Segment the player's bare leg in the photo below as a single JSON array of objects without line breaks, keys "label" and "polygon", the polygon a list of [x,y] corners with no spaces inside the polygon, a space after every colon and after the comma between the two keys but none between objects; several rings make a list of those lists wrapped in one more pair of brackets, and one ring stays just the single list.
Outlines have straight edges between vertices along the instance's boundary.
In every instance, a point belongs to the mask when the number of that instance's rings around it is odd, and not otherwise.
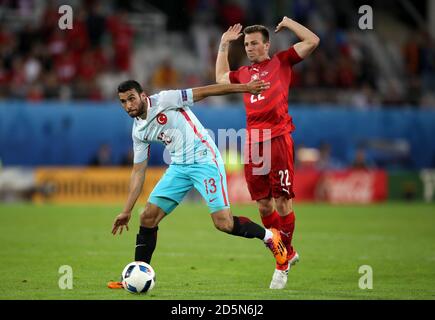
[{"label": "player's bare leg", "polygon": [[[166,216],[163,210],[157,206],[151,203],[147,203],[145,208],[140,217],[140,227],[139,232],[137,235],[135,253],[135,261],[142,261],[150,264],[151,258],[156,246],[158,226],[159,222]],[[118,289],[122,288],[122,283],[118,281],[116,282],[109,282],[108,287],[112,289]]]},{"label": "player's bare leg", "polygon": [[271,215],[274,211],[274,202],[272,198],[267,198],[263,199],[257,200],[257,204],[260,214],[262,218]]},{"label": "player's bare leg", "polygon": [[218,211],[211,214],[212,219],[216,228],[219,230],[230,234],[247,238],[257,238],[263,240],[266,245],[272,252],[277,262],[282,264],[286,262],[287,252],[281,238],[278,230],[274,229],[266,229],[259,225],[253,222],[248,218],[240,216],[233,216],[230,209],[225,209]]},{"label": "player's bare leg", "polygon": [[288,272],[292,265],[296,264],[299,260],[299,256],[297,252],[293,249],[292,244],[292,238],[294,230],[295,222],[295,218],[292,205],[292,199],[288,199],[284,197],[280,197],[275,199],[275,204],[277,211],[279,215],[280,227],[281,236],[286,247],[288,254],[287,259],[287,263],[283,265],[277,264],[270,286],[271,289],[280,289],[284,288],[287,282]]}]

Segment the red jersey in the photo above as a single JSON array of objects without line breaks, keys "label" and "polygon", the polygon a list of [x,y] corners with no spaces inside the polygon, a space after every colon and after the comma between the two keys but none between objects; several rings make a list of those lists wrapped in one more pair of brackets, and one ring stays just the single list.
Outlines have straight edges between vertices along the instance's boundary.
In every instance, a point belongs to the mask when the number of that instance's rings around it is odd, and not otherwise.
[{"label": "red jersey", "polygon": [[[270,88],[256,96],[249,93],[244,93],[244,102],[246,110],[247,126],[248,133],[247,142],[251,143],[263,141],[294,131],[294,127],[291,116],[288,113],[288,94],[292,79],[292,66],[302,60],[292,46],[288,49],[277,53],[267,60],[247,66],[242,66],[236,71],[230,71],[229,76],[231,83],[247,83],[255,79],[260,79],[270,83]],[[262,131],[266,129],[271,130],[270,135]]]}]

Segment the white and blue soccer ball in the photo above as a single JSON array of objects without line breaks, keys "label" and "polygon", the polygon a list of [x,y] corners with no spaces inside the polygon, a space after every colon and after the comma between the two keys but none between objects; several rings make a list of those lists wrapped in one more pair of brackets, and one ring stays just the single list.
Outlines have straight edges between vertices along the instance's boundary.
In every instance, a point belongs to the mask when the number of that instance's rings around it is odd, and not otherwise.
[{"label": "white and blue soccer ball", "polygon": [[124,289],[131,293],[142,294],[146,293],[152,290],[155,284],[156,277],[155,272],[152,267],[148,264],[144,262],[138,261],[129,263],[122,272],[121,279]]}]

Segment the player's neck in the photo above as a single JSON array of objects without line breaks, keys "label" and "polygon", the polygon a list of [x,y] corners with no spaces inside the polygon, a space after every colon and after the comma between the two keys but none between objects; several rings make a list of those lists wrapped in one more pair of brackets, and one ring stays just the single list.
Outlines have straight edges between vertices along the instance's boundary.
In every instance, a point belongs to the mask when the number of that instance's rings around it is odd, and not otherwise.
[{"label": "player's neck", "polygon": [[259,64],[267,60],[271,60],[270,59],[269,55],[266,55],[254,61],[252,61],[252,64]]},{"label": "player's neck", "polygon": [[139,117],[144,120],[147,118],[147,112],[150,106],[149,103],[150,103],[148,98],[147,98],[144,103],[145,105],[145,106],[143,114],[142,113]]}]

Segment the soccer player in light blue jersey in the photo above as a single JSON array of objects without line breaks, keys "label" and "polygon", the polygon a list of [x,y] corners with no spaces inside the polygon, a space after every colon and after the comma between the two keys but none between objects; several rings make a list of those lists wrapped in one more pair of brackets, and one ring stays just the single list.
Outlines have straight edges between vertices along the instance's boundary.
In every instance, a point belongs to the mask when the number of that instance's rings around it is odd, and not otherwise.
[{"label": "soccer player in light blue jersey", "polygon": [[[156,246],[158,226],[159,222],[176,208],[190,189],[195,188],[205,200],[209,209],[213,223],[217,229],[226,233],[247,238],[257,238],[263,241],[272,252],[278,264],[285,262],[287,253],[279,233],[276,229],[266,229],[245,217],[232,215],[228,198],[225,169],[219,150],[205,129],[190,109],[195,102],[210,96],[247,92],[257,94],[269,88],[269,84],[263,81],[255,80],[245,84],[218,84],[190,89],[163,91],[155,95],[147,96],[138,82],[129,79],[118,86],[118,96],[125,111],[134,119],[132,131],[134,154],[134,162],[130,182],[129,194],[124,209],[116,218],[113,224],[112,234],[122,233],[124,226],[128,231],[128,223],[131,217],[131,213],[143,187],[151,142],[159,142],[164,144],[170,153],[172,162],[150,195],[145,208],[140,217],[140,228],[136,238],[135,260],[149,263]],[[119,282],[111,282],[108,287],[113,288],[122,287]]]}]

